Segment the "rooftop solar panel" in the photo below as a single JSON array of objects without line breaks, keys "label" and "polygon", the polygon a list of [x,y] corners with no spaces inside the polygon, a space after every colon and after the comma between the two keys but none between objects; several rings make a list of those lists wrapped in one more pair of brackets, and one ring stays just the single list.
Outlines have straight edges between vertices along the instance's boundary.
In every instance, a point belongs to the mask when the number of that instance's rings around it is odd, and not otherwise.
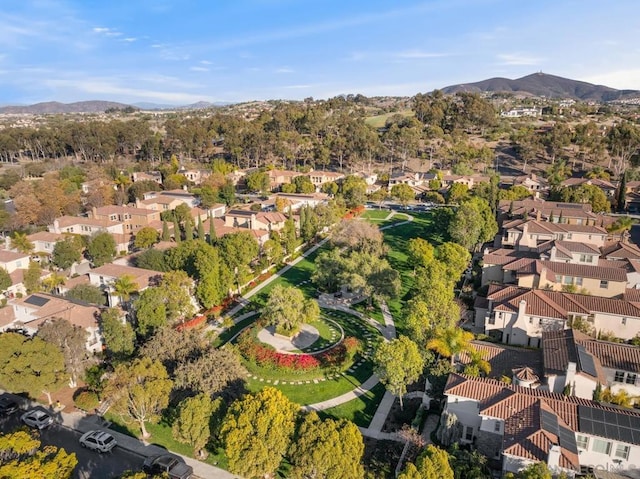
[{"label": "rooftop solar panel", "polygon": [[594,360],[591,354],[586,351],[582,345],[576,345],[580,367],[583,371],[593,377],[597,377],[597,373]]},{"label": "rooftop solar panel", "polygon": [[24,302],[38,307],[42,307],[43,306],[49,302],[49,298],[46,298],[41,296],[33,295],[32,295],[27,298],[26,298]]}]

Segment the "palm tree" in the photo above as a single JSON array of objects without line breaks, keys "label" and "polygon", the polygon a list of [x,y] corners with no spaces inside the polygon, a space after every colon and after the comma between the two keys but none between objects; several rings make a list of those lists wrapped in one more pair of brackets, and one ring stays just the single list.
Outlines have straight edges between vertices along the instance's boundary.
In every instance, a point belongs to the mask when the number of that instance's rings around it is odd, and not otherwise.
[{"label": "palm tree", "polygon": [[58,287],[64,285],[66,281],[66,276],[56,272],[52,272],[49,276],[42,280],[42,284],[47,291],[51,293],[56,293]]},{"label": "palm tree", "polygon": [[117,293],[123,306],[128,302],[132,293],[138,291],[138,285],[135,280],[133,276],[126,274],[119,278],[114,281],[113,286],[114,291]]},{"label": "palm tree", "polygon": [[458,327],[449,327],[438,332],[434,338],[428,341],[427,348],[432,350],[444,357],[450,358],[452,366],[454,361],[455,356],[463,352],[471,350],[472,346],[470,342],[474,337],[473,334]]},{"label": "palm tree", "polygon": [[13,237],[11,239],[11,243],[13,247],[22,253],[28,254],[33,251],[34,247],[33,243],[29,240],[26,233],[15,232]]},{"label": "palm tree", "polygon": [[472,376],[480,376],[481,372],[488,376],[491,370],[491,366],[489,362],[485,359],[487,352],[478,350],[472,345],[470,345],[470,349],[466,351],[469,361],[465,366],[464,370],[464,374]]}]

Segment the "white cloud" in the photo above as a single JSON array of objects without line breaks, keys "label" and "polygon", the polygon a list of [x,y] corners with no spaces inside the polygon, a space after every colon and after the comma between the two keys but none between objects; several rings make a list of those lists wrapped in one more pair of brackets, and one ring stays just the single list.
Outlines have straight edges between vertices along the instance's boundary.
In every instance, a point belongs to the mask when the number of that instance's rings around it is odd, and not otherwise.
[{"label": "white cloud", "polygon": [[209,70],[209,68],[196,66],[193,66],[189,68],[191,71],[200,72],[208,72]]},{"label": "white cloud", "polygon": [[277,73],[285,74],[288,73],[294,73],[294,70],[288,67],[280,67],[282,68],[278,68],[274,71]]},{"label": "white cloud", "polygon": [[213,63],[207,60],[202,60],[198,63],[205,65],[210,65]]},{"label": "white cloud", "polygon": [[212,100],[206,95],[189,93],[185,93],[181,91],[166,91],[150,90],[142,88],[134,88],[122,86],[110,79],[94,78],[87,78],[83,79],[54,79],[45,81],[45,84],[51,88],[58,90],[62,90],[66,89],[72,91],[74,96],[77,97],[79,92],[90,94],[97,97],[103,98],[106,94],[127,102],[144,100],[180,104],[192,103],[203,100],[203,101]]},{"label": "white cloud", "polygon": [[585,77],[581,79],[588,82],[607,86],[619,89],[640,89],[640,68],[632,68],[630,69],[622,69]]},{"label": "white cloud", "polygon": [[137,39],[136,37],[135,37],[128,37],[121,40],[124,42],[132,43],[138,40]]},{"label": "white cloud", "polygon": [[449,54],[445,53],[432,52],[428,52],[420,50],[410,50],[406,51],[400,52],[395,55],[399,58],[408,59],[417,59],[436,58],[440,58],[449,56]]},{"label": "white cloud", "polygon": [[122,36],[123,34],[115,29],[110,28],[106,27],[95,27],[91,30],[96,34],[103,35],[109,37],[115,37]]},{"label": "white cloud", "polygon": [[544,58],[535,57],[520,53],[514,53],[512,54],[498,54],[499,64],[506,65],[520,66],[531,65],[540,65]]}]

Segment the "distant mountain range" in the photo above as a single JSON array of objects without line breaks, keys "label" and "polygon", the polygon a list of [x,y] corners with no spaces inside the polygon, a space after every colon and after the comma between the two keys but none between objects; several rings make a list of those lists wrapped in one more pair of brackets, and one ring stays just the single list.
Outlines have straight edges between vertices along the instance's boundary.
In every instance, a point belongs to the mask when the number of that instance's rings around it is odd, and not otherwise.
[{"label": "distant mountain range", "polygon": [[629,98],[640,97],[640,90],[619,90],[605,86],[592,84],[587,82],[579,81],[539,72],[515,80],[498,77],[473,83],[452,85],[442,89],[443,93],[451,94],[459,92],[508,92],[516,94],[527,94],[535,96],[544,96],[550,98],[562,98],[578,100],[604,102]]},{"label": "distant mountain range", "polygon": [[94,100],[70,103],[50,102],[39,103],[31,105],[9,106],[4,106],[0,107],[0,114],[32,114],[36,115],[49,114],[82,113],[99,113],[109,109],[121,109],[134,107],[138,109],[147,110],[175,110],[202,109],[231,104],[222,102],[212,103],[203,101],[188,105],[180,106],[163,104],[147,103],[136,103],[131,105],[115,102]]},{"label": "distant mountain range", "polygon": [[71,103],[63,103],[52,101],[54,102],[46,102],[23,106],[6,106],[0,108],[0,113],[9,114],[51,114],[74,113],[94,113],[103,112],[108,109],[113,108],[121,109],[130,106],[122,103],[103,101],[86,101]]}]

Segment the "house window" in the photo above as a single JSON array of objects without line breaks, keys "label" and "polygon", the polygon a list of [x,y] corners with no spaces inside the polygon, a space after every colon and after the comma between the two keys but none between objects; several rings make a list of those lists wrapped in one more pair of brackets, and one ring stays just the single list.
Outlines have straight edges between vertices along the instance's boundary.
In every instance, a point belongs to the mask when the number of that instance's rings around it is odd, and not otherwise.
[{"label": "house window", "polygon": [[625,374],[623,371],[617,371],[615,372],[614,381],[617,382],[624,382]]},{"label": "house window", "polygon": [[621,321],[622,326],[623,325],[626,325],[627,321],[627,318],[623,317]]},{"label": "house window", "polygon": [[465,436],[465,440],[470,441],[474,440],[473,439],[473,427],[467,426],[466,429]]},{"label": "house window", "polygon": [[562,281],[562,276],[560,275],[555,275],[555,282],[557,283],[561,283]]},{"label": "house window", "polygon": [[581,277],[576,277],[575,280],[575,285],[580,286],[582,286],[583,282],[583,278]]},{"label": "house window", "polygon": [[623,459],[628,459],[630,450],[630,446],[622,444],[618,444],[615,451],[615,457]]},{"label": "house window", "polygon": [[608,281],[606,280],[601,280],[600,283],[600,288],[603,289],[607,289],[608,287]]},{"label": "house window", "polygon": [[612,443],[611,442],[598,439],[594,439],[593,444],[592,451],[608,455],[610,454],[611,450]]},{"label": "house window", "polygon": [[529,323],[532,324],[533,324],[533,317],[529,317]]},{"label": "house window", "polygon": [[568,233],[567,235],[567,239],[570,239],[568,240],[572,239],[572,233]]},{"label": "house window", "polygon": [[564,279],[564,284],[568,285],[572,285],[573,283],[574,278],[571,276],[565,276]]},{"label": "house window", "polygon": [[496,432],[500,432],[501,430],[501,426],[499,421],[496,421],[494,425],[494,431]]},{"label": "house window", "polygon": [[488,319],[488,324],[493,325],[495,324],[495,317],[492,315],[490,315]]},{"label": "house window", "polygon": [[579,448],[584,449],[588,449],[589,438],[587,436],[577,435],[576,439],[576,443]]},{"label": "house window", "polygon": [[628,373],[626,377],[626,383],[629,384],[635,384],[637,376],[637,374],[633,373]]}]

